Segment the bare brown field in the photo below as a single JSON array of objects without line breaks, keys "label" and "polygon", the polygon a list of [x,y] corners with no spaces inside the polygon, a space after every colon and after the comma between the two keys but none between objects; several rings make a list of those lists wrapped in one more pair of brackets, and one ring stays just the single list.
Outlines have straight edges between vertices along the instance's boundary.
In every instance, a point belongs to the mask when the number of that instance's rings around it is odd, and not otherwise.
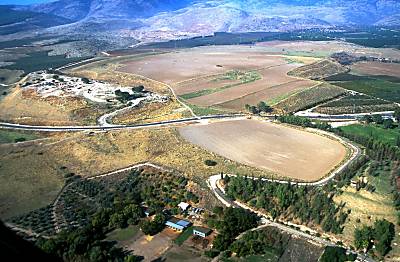
[{"label": "bare brown field", "polygon": [[217,106],[233,110],[243,110],[245,104],[255,105],[261,101],[268,101],[284,99],[282,96],[290,95],[292,93],[298,92],[313,86],[316,82],[309,80],[295,80],[290,82],[270,87],[255,93],[249,94],[240,98],[219,104]]},{"label": "bare brown field", "polygon": [[368,75],[386,75],[396,77],[400,77],[400,64],[394,63],[369,62],[361,62],[356,64],[355,64],[351,67],[352,71],[354,71],[357,73]]},{"label": "bare brown field", "polygon": [[178,83],[173,85],[174,90],[175,90],[177,95],[181,95],[195,92],[207,89],[222,87],[226,85],[233,85],[238,84],[242,81],[238,80],[227,80],[215,81],[216,76],[210,76],[208,77],[204,77],[196,78],[191,80]]},{"label": "bare brown field", "polygon": [[400,51],[396,49],[390,48],[370,48],[357,45],[350,43],[343,42],[339,41],[271,41],[267,42],[256,43],[256,46],[264,47],[268,51],[272,53],[285,54],[289,54],[298,52],[303,54],[304,55],[316,56],[325,57],[337,52],[342,52],[342,51],[354,54],[354,55],[363,56],[386,57],[394,59],[400,59]]},{"label": "bare brown field", "polygon": [[346,147],[339,142],[319,135],[281,125],[253,120],[241,120],[237,121],[227,121],[215,123],[208,125],[191,126],[180,128],[179,132],[185,139],[210,151],[238,162],[251,166],[264,169],[296,180],[313,181],[320,179],[329,173],[334,168],[343,161],[347,153]]},{"label": "bare brown field", "polygon": [[232,46],[216,47],[204,47],[194,48],[177,52],[146,57],[140,60],[125,62],[119,70],[123,72],[131,73],[144,76],[153,79],[170,84],[186,81],[191,79],[209,75],[221,74],[230,70],[245,70],[254,69],[283,64],[287,63],[280,57],[268,55],[260,49],[254,48],[247,46],[238,47]]},{"label": "bare brown field", "polygon": [[[261,75],[262,79],[250,83],[229,88],[222,91],[190,99],[188,101],[193,104],[204,106],[220,105],[226,102],[242,98],[249,95],[263,91],[272,96],[266,97],[259,97],[258,102],[264,99],[271,99],[277,96],[285,94],[286,92],[295,90],[298,87],[291,85],[281,90],[279,86],[287,83],[296,81],[298,79],[287,75],[288,72],[300,65],[297,64],[286,64],[278,66],[257,71]],[[233,109],[243,109],[246,103],[241,103],[239,99],[238,106]],[[273,89],[274,86],[278,88],[273,92],[267,92],[267,90]]]}]

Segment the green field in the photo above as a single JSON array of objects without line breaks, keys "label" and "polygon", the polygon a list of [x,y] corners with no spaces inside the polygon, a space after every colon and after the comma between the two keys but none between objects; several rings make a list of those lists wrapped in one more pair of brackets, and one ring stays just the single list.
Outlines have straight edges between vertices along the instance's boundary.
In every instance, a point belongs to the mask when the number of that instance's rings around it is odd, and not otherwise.
[{"label": "green field", "polygon": [[134,237],[139,233],[139,226],[129,226],[129,227],[122,229],[116,229],[107,235],[107,240],[114,241],[126,241],[133,238]]},{"label": "green field", "polygon": [[373,125],[368,125],[354,124],[356,125],[351,125],[339,128],[344,132],[351,135],[357,135],[372,138],[377,141],[393,145],[393,146],[396,145],[396,140],[400,135],[400,130],[399,128],[391,129],[386,129]]},{"label": "green field", "polygon": [[23,132],[19,132],[7,130],[0,130],[0,144],[9,143],[21,142],[30,140],[34,140],[39,138],[39,136],[31,133]]},{"label": "green field", "polygon": [[372,96],[390,101],[396,102],[400,102],[400,79],[398,78],[386,76],[359,76],[348,74],[340,74],[324,79],[334,84],[341,87],[347,89],[352,90],[366,94]]},{"label": "green field", "polygon": [[193,227],[190,227],[188,228],[179,235],[174,241],[174,243],[180,246],[181,245],[191,236],[192,236],[193,232]]},{"label": "green field", "polygon": [[26,74],[37,71],[52,68],[56,68],[73,62],[77,62],[82,60],[86,58],[67,58],[63,55],[52,56],[48,56],[48,51],[42,51],[38,52],[29,53],[27,57],[22,57],[14,61],[15,64],[4,67],[5,69],[14,70],[23,70]]}]

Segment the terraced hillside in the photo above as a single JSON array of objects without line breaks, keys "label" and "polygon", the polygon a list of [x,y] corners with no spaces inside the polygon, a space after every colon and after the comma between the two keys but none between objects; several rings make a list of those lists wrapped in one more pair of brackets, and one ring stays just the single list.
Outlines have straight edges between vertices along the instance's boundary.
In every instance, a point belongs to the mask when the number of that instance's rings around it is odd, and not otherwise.
[{"label": "terraced hillside", "polygon": [[311,79],[316,80],[324,79],[325,78],[334,75],[347,72],[349,71],[349,69],[343,66],[338,63],[328,59],[324,59],[324,60],[316,62],[312,64],[303,66],[293,70],[289,73],[289,75],[298,77]]}]

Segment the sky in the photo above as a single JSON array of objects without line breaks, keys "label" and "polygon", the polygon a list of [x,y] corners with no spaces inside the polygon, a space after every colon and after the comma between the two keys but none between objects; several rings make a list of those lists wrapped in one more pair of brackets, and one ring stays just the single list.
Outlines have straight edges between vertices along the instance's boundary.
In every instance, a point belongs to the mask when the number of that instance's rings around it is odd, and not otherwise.
[{"label": "sky", "polygon": [[51,0],[0,0],[0,5],[12,4],[21,5],[28,4],[39,3],[48,2]]}]

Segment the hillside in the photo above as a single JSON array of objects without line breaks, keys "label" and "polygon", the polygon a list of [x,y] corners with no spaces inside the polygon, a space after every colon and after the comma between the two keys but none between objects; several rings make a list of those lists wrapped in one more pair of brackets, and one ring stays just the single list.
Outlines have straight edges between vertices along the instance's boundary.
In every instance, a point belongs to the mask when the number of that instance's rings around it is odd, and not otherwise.
[{"label": "hillside", "polygon": [[259,1],[249,0],[224,0],[220,1],[198,0],[152,0],[148,1],[134,0],[125,1],[121,0],[60,0],[52,2],[28,6],[16,7],[16,9],[43,13],[62,17],[74,22],[79,22],[69,26],[57,27],[55,32],[67,34],[95,32],[105,32],[114,31],[116,35],[144,40],[155,39],[167,39],[200,35],[206,35],[219,32],[289,31],[316,28],[320,29],[331,28],[338,26],[397,26],[400,7],[399,1],[381,0],[354,0],[348,1],[336,0],[328,1],[312,0],[308,1],[288,0]]}]

